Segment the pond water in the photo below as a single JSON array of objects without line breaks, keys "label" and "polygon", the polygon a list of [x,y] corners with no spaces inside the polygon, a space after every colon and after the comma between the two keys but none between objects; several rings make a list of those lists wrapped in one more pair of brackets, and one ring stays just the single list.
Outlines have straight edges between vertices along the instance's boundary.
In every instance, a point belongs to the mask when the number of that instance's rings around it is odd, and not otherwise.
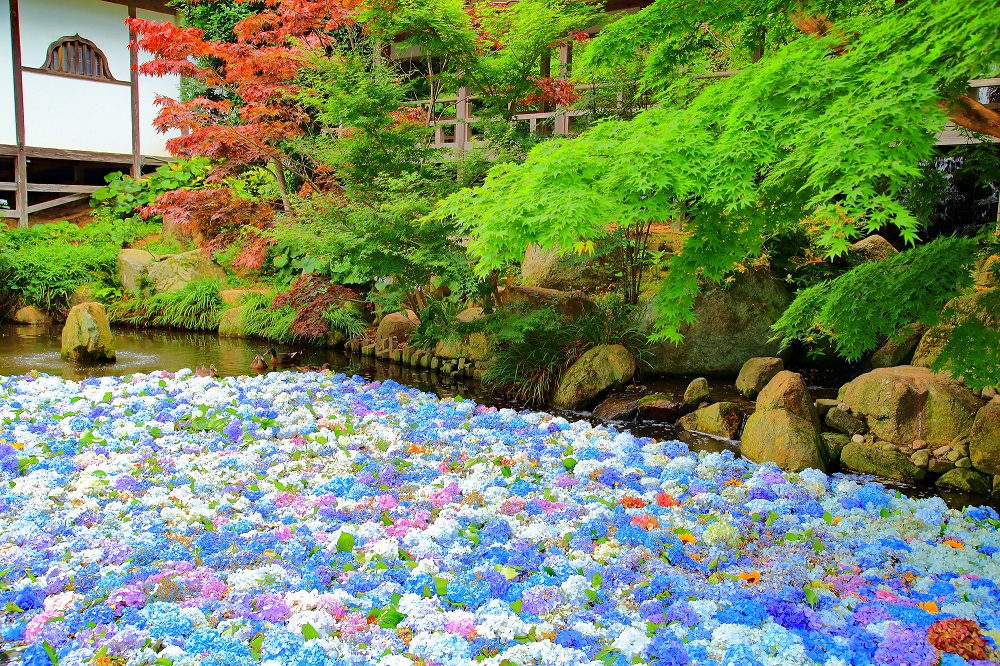
[{"label": "pond water", "polygon": [[[214,363],[221,377],[253,374],[250,365],[256,354],[263,354],[272,344],[263,341],[219,337],[215,334],[151,329],[115,329],[117,362],[101,364],[67,361],[60,356],[61,332],[60,326],[27,326],[0,323],[0,376],[25,374],[33,371],[78,380],[93,376],[123,375],[161,370],[174,371]],[[426,370],[414,370],[383,361],[330,349],[274,345],[279,353],[299,350],[303,352],[302,365],[319,366],[328,362],[334,371],[376,380],[388,379],[444,397],[460,395],[490,405],[520,409],[526,407],[489,393],[476,381],[445,378]],[[693,450],[705,451],[738,450],[738,443],[680,431],[670,424],[661,422],[632,422],[612,424],[641,436],[685,441]],[[888,486],[918,497],[941,495],[952,508],[984,503],[982,497],[939,491],[932,486],[913,486],[882,481]],[[653,379],[627,389],[626,394],[670,393],[681,396],[690,378]],[[731,382],[712,380],[711,387],[713,399],[741,403],[749,414],[753,405],[739,394]],[[583,418],[600,422],[589,413],[560,411],[549,408],[545,410],[573,420]],[[810,387],[814,397],[836,397],[836,390],[824,387]]]}]

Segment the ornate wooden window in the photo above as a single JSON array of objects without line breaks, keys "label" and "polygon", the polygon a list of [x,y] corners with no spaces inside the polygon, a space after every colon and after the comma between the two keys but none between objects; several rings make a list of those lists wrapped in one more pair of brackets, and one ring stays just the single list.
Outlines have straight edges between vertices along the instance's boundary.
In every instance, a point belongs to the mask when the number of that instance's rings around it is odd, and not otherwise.
[{"label": "ornate wooden window", "polygon": [[46,60],[41,69],[50,72],[102,80],[114,80],[109,68],[107,59],[103,52],[92,42],[77,35],[70,37],[63,37],[49,46]]}]

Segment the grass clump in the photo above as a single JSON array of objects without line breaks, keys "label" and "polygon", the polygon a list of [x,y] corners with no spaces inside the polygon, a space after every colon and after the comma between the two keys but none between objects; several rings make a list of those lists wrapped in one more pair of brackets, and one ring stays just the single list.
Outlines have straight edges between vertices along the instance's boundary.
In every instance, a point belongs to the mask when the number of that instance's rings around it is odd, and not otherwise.
[{"label": "grass clump", "polygon": [[145,326],[203,331],[217,330],[224,305],[219,295],[219,284],[212,281],[196,281],[188,284],[179,291],[156,294],[148,298],[134,297],[112,303],[108,307],[108,314],[112,322],[140,327]]}]

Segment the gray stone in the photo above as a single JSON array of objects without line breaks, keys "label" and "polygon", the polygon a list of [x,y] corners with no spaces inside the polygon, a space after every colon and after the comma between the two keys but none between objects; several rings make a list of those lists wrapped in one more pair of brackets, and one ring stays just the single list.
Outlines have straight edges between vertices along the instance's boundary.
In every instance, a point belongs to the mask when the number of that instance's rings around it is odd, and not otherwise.
[{"label": "gray stone", "polygon": [[874,234],[853,244],[852,248],[857,255],[865,262],[881,261],[892,257],[900,252],[894,247],[884,237]]},{"label": "gray stone", "polygon": [[756,411],[760,412],[778,409],[786,409],[799,417],[810,421],[819,431],[820,423],[814,402],[800,374],[787,371],[783,371],[775,375],[765,388],[758,395],[756,403]]},{"label": "gray stone", "polygon": [[568,253],[561,256],[557,250],[542,249],[539,245],[531,244],[527,249],[521,267],[521,285],[560,290],[582,289],[589,292],[593,289],[607,286],[597,259],[579,256],[574,253]]},{"label": "gray stone", "polygon": [[786,471],[800,471],[810,468],[826,471],[825,447],[817,427],[811,421],[802,418],[787,409],[773,409],[766,411],[758,411],[751,415],[744,428],[741,443],[741,454],[755,462],[773,462]]},{"label": "gray stone", "polygon": [[641,418],[647,420],[675,423],[685,411],[684,404],[675,400],[672,394],[665,394],[661,393],[644,396],[638,401],[638,411]]},{"label": "gray stone", "polygon": [[[488,359],[488,342],[486,336],[480,332],[475,332],[465,336],[454,336],[438,341],[435,350],[436,355],[446,358],[465,358],[480,361]],[[484,318],[482,308],[474,307],[461,312],[456,318],[456,322],[467,323]]]},{"label": "gray stone", "polygon": [[835,399],[817,399],[815,402],[815,406],[818,414],[821,418],[826,416],[826,415],[831,409],[838,408],[840,403]]},{"label": "gray stone", "polygon": [[851,441],[850,437],[845,434],[824,432],[821,436],[827,454],[827,458],[832,466],[839,465],[842,451]]},{"label": "gray stone", "polygon": [[380,322],[376,331],[376,343],[380,346],[388,346],[391,341],[395,339],[396,344],[405,344],[408,340],[410,335],[420,322],[416,315],[408,309],[405,313],[397,312],[386,315]]},{"label": "gray stone", "polygon": [[53,321],[50,316],[39,308],[32,305],[19,308],[14,314],[13,318],[15,322],[30,325],[44,325],[49,324]]},{"label": "gray stone", "polygon": [[634,396],[610,395],[599,405],[595,408],[593,413],[595,417],[605,420],[628,421],[635,419],[638,413],[639,399]]},{"label": "gray stone", "polygon": [[868,427],[863,421],[852,415],[842,410],[839,407],[829,410],[825,418],[825,423],[827,427],[834,431],[849,435],[864,434],[868,431]]},{"label": "gray stone", "polygon": [[936,485],[941,488],[945,488],[967,493],[987,495],[991,493],[993,484],[991,477],[975,470],[967,469],[954,469],[944,474],[937,480]]},{"label": "gray stone", "polygon": [[922,440],[914,440],[912,444],[912,449],[916,451],[918,450],[927,449],[928,445],[926,441]]},{"label": "gray stone", "polygon": [[929,462],[928,469],[929,472],[937,474],[943,474],[955,468],[955,464],[947,460],[933,459]]},{"label": "gray stone", "polygon": [[967,457],[963,457],[954,462],[957,468],[971,468],[973,467],[972,463],[971,458]]},{"label": "gray stone", "polygon": [[[679,328],[684,340],[679,346],[669,342],[652,343],[649,348],[650,369],[654,374],[677,375],[736,376],[749,358],[778,356],[779,343],[771,340],[773,333],[770,329],[792,301],[786,285],[765,271],[750,271],[736,276],[732,285],[707,287],[694,301],[695,323]],[[641,307],[640,326],[643,333],[652,333],[657,319],[656,307],[651,298],[644,301]]]},{"label": "gray stone", "polygon": [[784,363],[782,359],[777,357],[759,357],[749,359],[742,367],[736,381],[736,389],[747,398],[755,398],[771,380],[775,375],[784,370]]},{"label": "gray stone", "polygon": [[684,405],[689,409],[698,407],[701,403],[710,401],[711,398],[709,384],[707,379],[703,377],[699,377],[692,381],[686,389],[683,398]]}]

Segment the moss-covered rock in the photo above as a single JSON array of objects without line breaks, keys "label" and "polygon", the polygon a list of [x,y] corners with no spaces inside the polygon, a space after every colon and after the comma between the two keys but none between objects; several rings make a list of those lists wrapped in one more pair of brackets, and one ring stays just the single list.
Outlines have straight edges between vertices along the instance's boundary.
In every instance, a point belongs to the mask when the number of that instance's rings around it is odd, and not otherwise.
[{"label": "moss-covered rock", "polygon": [[897,249],[883,237],[877,234],[873,234],[857,242],[852,245],[852,250],[862,261],[866,262],[881,261],[892,257],[899,253]]},{"label": "moss-covered rock", "polygon": [[538,287],[524,286],[509,286],[499,292],[500,301],[505,305],[521,304],[531,308],[540,308],[545,307],[553,309],[567,318],[572,319],[596,308],[596,304],[581,291],[562,291]]},{"label": "moss-covered rock", "polygon": [[[772,332],[770,328],[792,302],[788,287],[765,271],[750,271],[737,276],[731,285],[710,287],[696,298],[694,306],[695,323],[680,328],[684,340],[679,346],[669,342],[652,343],[649,349],[649,361],[652,371],[657,374],[676,375],[735,376],[749,358],[778,356],[779,342],[771,342]],[[644,332],[652,332],[657,316],[655,304],[651,298],[643,302],[640,323]]]},{"label": "moss-covered rock", "polygon": [[554,407],[565,409],[584,409],[591,406],[610,389],[621,387],[631,379],[636,369],[635,360],[625,347],[618,345],[600,345],[584,353],[566,372],[560,380],[552,400]]},{"label": "moss-covered rock", "polygon": [[844,393],[843,400],[855,415],[863,417],[872,433],[880,439],[907,446],[915,440],[922,440],[931,444],[946,444],[971,431],[976,413],[984,402],[966,388],[946,375],[932,373],[929,369],[911,366],[900,366],[892,368],[877,369],[853,380]]},{"label": "moss-covered rock", "polygon": [[248,306],[240,306],[224,310],[220,318],[218,333],[221,337],[246,337],[246,315]]},{"label": "moss-covered rock", "polygon": [[605,271],[600,270],[597,260],[588,256],[584,257],[571,253],[560,256],[558,250],[547,250],[533,244],[527,248],[521,267],[521,282],[523,286],[569,291],[576,289],[581,289],[589,293],[593,290],[606,286]]},{"label": "moss-covered rock", "polygon": [[928,328],[921,324],[912,324],[903,328],[893,336],[879,349],[871,356],[871,367],[876,368],[883,368],[909,364],[912,360],[922,337]]},{"label": "moss-covered rock", "polygon": [[840,460],[843,449],[851,442],[851,437],[845,434],[824,432],[821,436],[826,453],[826,457],[832,467],[840,465]]},{"label": "moss-covered rock", "polygon": [[659,393],[644,396],[639,400],[638,409],[640,416],[644,419],[674,423],[683,414],[685,407],[684,403],[676,400],[672,394]]},{"label": "moss-covered rock", "polygon": [[844,447],[841,453],[840,461],[841,467],[860,473],[895,479],[907,482],[914,482],[922,480],[926,477],[927,471],[913,464],[906,455],[898,451],[884,449],[852,442]]},{"label": "moss-covered rock", "polygon": [[781,409],[787,410],[797,416],[810,422],[819,431],[820,423],[814,402],[800,374],[787,371],[778,372],[758,395],[756,403],[756,412],[763,412]]},{"label": "moss-covered rock", "polygon": [[686,408],[690,409],[694,409],[703,403],[711,400],[711,396],[709,384],[707,379],[703,377],[699,377],[690,382],[685,391],[683,397],[683,402]]},{"label": "moss-covered rock", "polygon": [[52,320],[48,313],[33,305],[29,305],[18,309],[13,316],[14,321],[18,323],[32,325],[45,325],[50,324]]},{"label": "moss-covered rock", "polygon": [[736,439],[739,435],[744,417],[743,409],[738,405],[730,402],[720,402],[695,411],[681,418],[677,424],[680,429],[704,433],[728,439]]},{"label": "moss-covered rock", "polygon": [[127,292],[138,293],[144,285],[147,269],[154,261],[153,255],[147,251],[129,248],[121,250],[118,254],[116,261],[119,281]]},{"label": "moss-covered rock", "polygon": [[747,398],[755,398],[771,380],[780,372],[784,370],[784,361],[778,357],[757,357],[747,360],[741,369],[736,381],[736,389]]},{"label": "moss-covered rock", "polygon": [[253,295],[265,294],[268,293],[268,289],[258,288],[256,289],[227,289],[219,291],[219,297],[223,304],[228,307],[236,307],[241,305],[245,299]]},{"label": "moss-covered rock", "polygon": [[114,340],[106,312],[101,303],[89,302],[72,307],[68,315],[62,333],[61,353],[63,357],[75,360],[104,361],[114,361],[116,357]]},{"label": "moss-covered rock", "polygon": [[201,249],[170,256],[146,266],[146,276],[151,287],[158,293],[166,293],[179,291],[192,282],[213,280],[223,283],[227,278],[227,274],[222,267],[205,254]]},{"label": "moss-covered rock", "polygon": [[990,306],[989,300],[996,297],[997,288],[974,292],[954,299],[946,305],[945,310],[953,313],[953,317],[932,327],[924,333],[911,361],[914,366],[929,367],[934,363],[950,340],[952,331],[956,325],[971,319],[978,319],[989,329],[1000,332],[1000,313]]},{"label": "moss-covered rock", "polygon": [[396,312],[387,315],[380,321],[376,331],[376,340],[380,347],[386,346],[391,339],[395,338],[397,343],[401,345],[405,343],[414,329],[420,324],[419,318],[411,311],[407,310],[405,313]]},{"label": "moss-covered rock", "polygon": [[[463,336],[455,336],[439,341],[435,349],[435,355],[450,359],[459,359],[463,358],[473,361],[482,361],[488,359],[488,342],[486,336],[480,332],[476,332]],[[469,323],[485,317],[482,308],[474,307],[457,314],[456,321],[463,323]]]},{"label": "moss-covered rock", "polygon": [[994,398],[991,402],[978,411],[972,428],[969,446],[969,454],[974,467],[989,474],[1000,475],[1000,398]]},{"label": "moss-covered rock", "polygon": [[825,451],[818,429],[810,420],[800,417],[786,409],[774,409],[766,411],[758,411],[751,415],[744,428],[741,443],[741,454],[755,462],[773,462],[786,471],[800,471],[811,468],[827,471]]},{"label": "moss-covered rock", "polygon": [[594,416],[605,420],[620,421],[628,421],[632,420],[637,416],[638,412],[639,399],[632,395],[610,395],[594,409]]},{"label": "moss-covered rock", "polygon": [[976,470],[965,468],[956,468],[945,473],[936,482],[937,487],[973,494],[988,495],[992,492],[992,477]]}]

